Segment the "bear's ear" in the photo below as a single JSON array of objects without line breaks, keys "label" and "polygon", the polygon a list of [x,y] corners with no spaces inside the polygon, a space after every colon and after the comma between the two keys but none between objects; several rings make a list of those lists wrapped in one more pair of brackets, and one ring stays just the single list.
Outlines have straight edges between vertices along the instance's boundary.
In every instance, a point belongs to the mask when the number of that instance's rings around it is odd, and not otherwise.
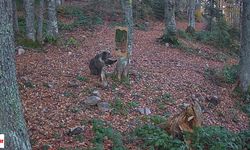
[{"label": "bear's ear", "polygon": [[106,65],[110,65],[114,64],[117,60],[115,59],[107,59],[105,62]]}]

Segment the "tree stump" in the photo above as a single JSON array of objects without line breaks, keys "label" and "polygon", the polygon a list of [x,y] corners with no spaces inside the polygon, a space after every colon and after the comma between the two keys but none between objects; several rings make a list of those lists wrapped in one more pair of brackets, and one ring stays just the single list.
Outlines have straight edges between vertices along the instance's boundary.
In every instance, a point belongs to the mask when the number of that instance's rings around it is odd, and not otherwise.
[{"label": "tree stump", "polygon": [[119,81],[121,81],[121,79],[128,76],[128,65],[129,61],[128,44],[128,28],[126,27],[118,27],[116,28],[115,39],[115,54],[117,58],[118,56],[117,63],[115,70],[115,74]]}]

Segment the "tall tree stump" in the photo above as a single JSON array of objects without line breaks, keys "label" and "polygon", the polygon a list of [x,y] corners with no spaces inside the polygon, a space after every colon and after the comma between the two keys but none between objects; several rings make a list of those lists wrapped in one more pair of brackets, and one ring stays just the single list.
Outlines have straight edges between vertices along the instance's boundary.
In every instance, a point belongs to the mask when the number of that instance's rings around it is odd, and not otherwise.
[{"label": "tall tree stump", "polygon": [[121,79],[128,76],[128,65],[129,61],[128,44],[128,28],[124,27],[118,27],[116,28],[115,39],[115,54],[117,58],[118,56],[117,63],[115,70],[115,74],[120,82],[121,80]]}]

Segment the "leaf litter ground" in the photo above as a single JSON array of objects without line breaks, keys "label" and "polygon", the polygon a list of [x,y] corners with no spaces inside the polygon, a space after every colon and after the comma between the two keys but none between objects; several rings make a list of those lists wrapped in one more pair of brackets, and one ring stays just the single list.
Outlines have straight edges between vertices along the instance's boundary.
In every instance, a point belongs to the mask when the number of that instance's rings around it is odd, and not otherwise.
[{"label": "leaf litter ground", "polygon": [[[226,64],[235,64],[238,60],[231,58],[225,62],[208,59],[194,54],[186,53],[179,49],[175,48],[167,47],[156,42],[156,39],[162,35],[164,26],[161,22],[151,23],[151,29],[148,31],[135,30],[134,37],[134,46],[132,56],[132,61],[129,84],[120,84],[108,77],[109,89],[103,89],[97,77],[91,75],[88,66],[89,60],[93,57],[101,50],[107,49],[114,50],[114,35],[115,29],[107,24],[98,27],[93,31],[84,30],[79,28],[71,32],[67,31],[61,33],[61,43],[57,45],[48,45],[44,48],[44,52],[39,53],[31,50],[22,55],[17,56],[17,69],[19,86],[29,133],[33,144],[33,149],[40,149],[44,145],[49,145],[51,149],[56,149],[60,147],[92,147],[91,139],[94,135],[90,121],[95,118],[99,118],[108,122],[116,129],[124,133],[130,132],[133,128],[143,122],[143,117],[135,109],[139,107],[149,107],[153,115],[162,115],[166,113],[176,114],[181,110],[180,105],[191,102],[191,95],[199,93],[205,97],[212,95],[220,96],[221,102],[217,107],[209,109],[204,114],[204,125],[216,125],[223,126],[235,132],[248,128],[248,120],[247,115],[235,108],[235,104],[238,99],[232,97],[231,94],[235,85],[228,85],[221,87],[214,84],[204,77],[204,72],[207,67],[216,68],[221,68]],[[112,104],[119,97],[128,109],[121,113],[107,112],[103,113],[95,107],[87,107],[83,105],[83,101],[88,97],[93,89],[100,90],[102,101],[108,102]],[[84,141],[80,142],[65,134],[69,128],[85,124]],[[190,46],[198,48],[202,51],[212,54],[219,51],[211,46],[183,40]],[[165,94],[170,95],[173,102],[161,103],[160,98]],[[68,38],[74,38],[78,42],[72,46],[65,44]],[[136,143],[128,143],[126,148],[133,149],[136,147]],[[132,102],[136,101],[140,106],[131,107],[127,107]],[[178,28],[184,29],[187,25],[179,21]],[[237,117],[237,121],[232,121],[232,117]],[[110,142],[106,141],[106,150]],[[197,24],[198,28],[201,28],[202,24]],[[28,87],[27,82],[30,83]]]}]

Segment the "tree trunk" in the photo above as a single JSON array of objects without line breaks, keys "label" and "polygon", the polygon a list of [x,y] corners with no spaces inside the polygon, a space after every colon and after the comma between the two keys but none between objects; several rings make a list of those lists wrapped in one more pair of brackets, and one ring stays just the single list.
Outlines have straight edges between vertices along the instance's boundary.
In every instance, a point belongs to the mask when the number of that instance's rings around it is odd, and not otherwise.
[{"label": "tree trunk", "polygon": [[241,42],[241,46],[240,69],[240,85],[244,93],[249,92],[250,92],[250,53],[250,1],[248,0],[243,0],[243,4],[242,19],[242,24]]},{"label": "tree trunk", "polygon": [[179,45],[178,38],[177,40],[176,34],[177,30],[176,29],[175,12],[175,4],[174,0],[165,0],[164,16],[165,22],[165,30],[163,35],[160,39],[162,43],[166,43],[174,45]]},{"label": "tree trunk", "polygon": [[174,35],[175,37],[176,33],[176,28],[175,13],[175,7],[174,0],[165,0],[165,35]]},{"label": "tree trunk", "polygon": [[56,2],[56,7],[61,6],[59,5],[63,5],[64,1],[65,0],[55,0]]},{"label": "tree trunk", "polygon": [[128,76],[129,67],[131,55],[132,55],[133,35],[133,19],[132,4],[132,0],[125,0],[126,2],[126,3],[124,2],[126,6],[125,13],[126,22],[128,29],[127,39],[128,39],[127,45],[127,49],[126,56],[123,56],[119,57],[117,62],[116,69],[116,73],[118,80],[121,80],[123,78],[127,78]]},{"label": "tree trunk", "polygon": [[189,0],[188,16],[188,22],[189,20],[188,26],[186,30],[186,31],[190,33],[194,33],[195,31],[195,14],[194,16],[195,8],[195,0]]},{"label": "tree trunk", "polygon": [[19,33],[18,19],[17,15],[16,4],[16,0],[12,0],[12,4],[13,8],[12,6],[13,12],[13,28],[15,33]]},{"label": "tree trunk", "polygon": [[212,31],[212,23],[214,15],[213,13],[214,9],[214,0],[210,0],[209,3],[210,1],[209,6],[209,11],[208,22],[207,29],[208,31]]},{"label": "tree trunk", "polygon": [[31,40],[34,41],[35,41],[35,29],[34,24],[35,20],[34,7],[34,0],[24,0],[25,14],[26,30],[26,37]]},{"label": "tree trunk", "polygon": [[56,15],[56,5],[55,0],[48,0],[48,15],[47,30],[47,35],[48,37],[57,38],[58,32],[57,16]]},{"label": "tree trunk", "polygon": [[29,140],[25,122],[22,110],[22,105],[19,96],[17,83],[16,78],[16,72],[14,58],[14,47],[13,36],[12,1],[10,0],[1,0],[0,3],[0,54],[1,52],[0,59],[0,98],[1,96],[0,103],[0,133],[5,135],[5,150],[31,150],[31,146]]},{"label": "tree trunk", "polygon": [[44,8],[44,0],[40,0],[39,12],[38,17],[38,24],[37,35],[37,39],[40,44],[44,43],[43,42],[43,22]]},{"label": "tree trunk", "polygon": [[175,8],[175,14],[177,18],[182,18],[181,5],[181,0],[176,0],[175,6],[176,10]]},{"label": "tree trunk", "polygon": [[201,6],[201,0],[196,0],[195,5],[195,18],[197,22],[201,22],[202,21],[202,17]]}]

